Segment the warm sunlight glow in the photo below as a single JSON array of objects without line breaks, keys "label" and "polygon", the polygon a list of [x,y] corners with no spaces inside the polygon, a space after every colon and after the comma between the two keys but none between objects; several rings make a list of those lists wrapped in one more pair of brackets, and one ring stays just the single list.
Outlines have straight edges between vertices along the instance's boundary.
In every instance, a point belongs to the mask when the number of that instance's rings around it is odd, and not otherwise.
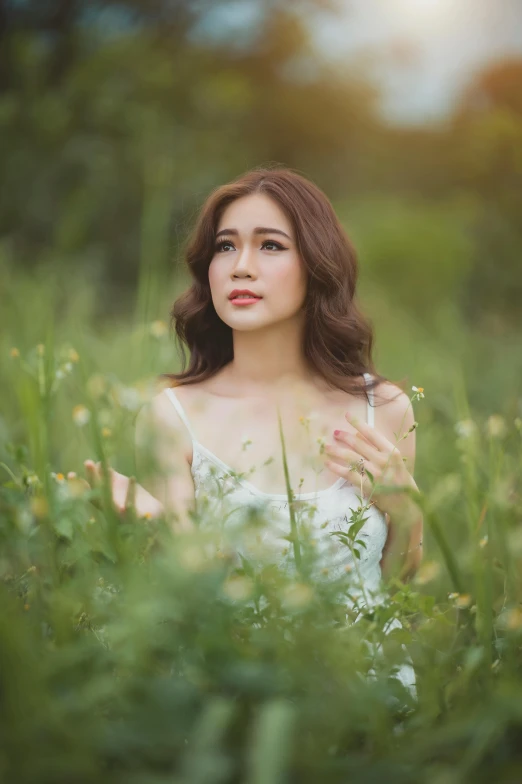
[{"label": "warm sunlight glow", "polygon": [[405,14],[408,14],[420,20],[427,21],[447,12],[451,6],[450,0],[396,0],[397,10]]}]

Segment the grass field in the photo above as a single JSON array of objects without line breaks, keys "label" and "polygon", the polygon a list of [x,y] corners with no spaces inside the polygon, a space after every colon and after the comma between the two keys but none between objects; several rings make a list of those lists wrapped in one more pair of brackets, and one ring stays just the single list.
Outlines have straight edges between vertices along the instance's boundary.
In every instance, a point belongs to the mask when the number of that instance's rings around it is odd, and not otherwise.
[{"label": "grass field", "polygon": [[[82,475],[84,459],[106,460],[126,475],[134,475],[133,421],[157,374],[175,369],[177,360],[167,324],[169,306],[184,281],[154,281],[150,290],[166,292],[154,302],[152,319],[140,318],[152,308],[142,287],[135,317],[119,309],[112,319],[99,318],[96,283],[86,275],[41,265],[31,278],[4,264],[0,372],[3,390],[0,423],[0,568],[3,611],[0,617],[1,775],[6,782],[252,782],[408,782],[521,782],[522,688],[520,658],[522,635],[522,434],[520,345],[515,336],[482,335],[469,329],[449,301],[431,312],[429,324],[405,309],[392,308],[386,291],[363,281],[362,296],[376,327],[378,368],[393,379],[424,388],[424,398],[413,403],[418,426],[416,480],[421,491],[425,525],[425,559],[415,579],[406,585],[391,580],[386,602],[353,625],[334,591],[303,573],[282,573],[264,557],[238,565],[217,551],[208,532],[173,536],[165,522],[117,515],[102,492],[99,502],[68,474]],[[402,657],[403,644],[412,658],[417,678],[417,700],[389,676]],[[402,628],[383,634],[391,618],[399,618]],[[366,642],[382,645],[382,655],[371,656]]]}]

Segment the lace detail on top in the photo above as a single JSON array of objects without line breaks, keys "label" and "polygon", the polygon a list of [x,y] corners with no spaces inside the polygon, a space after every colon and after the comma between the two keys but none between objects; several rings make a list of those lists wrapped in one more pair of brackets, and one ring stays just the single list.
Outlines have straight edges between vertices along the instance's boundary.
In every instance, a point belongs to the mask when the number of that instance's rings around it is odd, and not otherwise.
[{"label": "lace detail on top", "polygon": [[[361,544],[349,546],[332,534],[349,531],[351,512],[360,506],[359,490],[347,480],[340,478],[327,489],[304,493],[294,493],[297,523],[301,541],[314,543],[319,571],[315,578],[319,580],[334,581],[342,579],[347,607],[356,611],[374,605],[383,600],[380,563],[387,536],[387,525],[384,515],[373,504],[365,514],[366,520],[355,538]],[[219,527],[230,534],[237,552],[251,558],[268,550],[281,567],[294,570],[293,555],[287,536],[291,533],[287,494],[269,494],[258,489],[199,442],[173,389],[169,388],[165,391],[191,435],[193,452],[191,471],[194,482],[196,504],[203,524]],[[410,658],[405,650],[405,663],[399,666],[396,677],[416,696],[415,675]],[[369,390],[367,410],[367,423],[374,428],[373,390]],[[263,527],[245,526],[258,512],[262,513]],[[387,623],[386,632],[402,626],[396,618]],[[365,379],[370,380],[369,374],[365,373]],[[356,547],[360,558],[354,553]]]},{"label": "lace detail on top", "polygon": [[[354,549],[332,534],[346,532],[350,527],[351,512],[360,505],[357,488],[344,478],[340,478],[328,488],[313,492],[295,493],[295,507],[299,530],[314,540],[322,579],[335,580],[344,575],[354,575],[353,595],[371,603],[371,593],[378,593],[381,575],[380,562],[387,535],[387,525],[383,514],[374,505],[365,513],[366,521],[356,537],[362,544],[355,546],[360,557],[356,556]],[[179,400],[172,389],[165,389],[167,394],[192,437],[193,456],[191,470],[194,482],[196,505],[202,516],[202,520],[223,521],[228,531],[239,532],[248,518],[257,511],[264,510],[264,518],[268,524],[257,533],[264,547],[269,547],[280,564],[289,566],[292,559],[289,546],[290,521],[287,494],[265,493],[254,486],[198,441]],[[367,409],[369,424],[374,427],[373,394],[370,390]]]}]

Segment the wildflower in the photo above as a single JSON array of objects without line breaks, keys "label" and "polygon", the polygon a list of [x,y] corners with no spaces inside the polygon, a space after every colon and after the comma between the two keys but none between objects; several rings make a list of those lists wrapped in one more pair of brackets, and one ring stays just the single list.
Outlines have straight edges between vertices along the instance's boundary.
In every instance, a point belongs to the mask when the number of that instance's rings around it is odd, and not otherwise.
[{"label": "wildflower", "polygon": [[455,431],[460,438],[467,439],[473,437],[477,432],[477,426],[475,422],[471,419],[466,419],[457,422],[454,427]]},{"label": "wildflower", "polygon": [[182,564],[187,571],[197,572],[203,570],[205,563],[205,558],[201,549],[194,545],[188,545],[180,549],[180,559]]},{"label": "wildflower", "polygon": [[440,570],[440,564],[434,561],[428,561],[421,565],[417,573],[415,578],[415,582],[420,585],[426,584],[434,579],[439,576]]},{"label": "wildflower", "polygon": [[32,513],[37,519],[44,518],[48,514],[49,508],[48,503],[45,497],[41,496],[36,496],[31,499],[30,507]]},{"label": "wildflower", "polygon": [[344,569],[346,573],[350,573],[353,569],[353,566],[349,564],[346,564],[344,568]]},{"label": "wildflower", "polygon": [[149,328],[149,334],[158,339],[162,337],[166,334],[168,329],[167,325],[164,321],[160,320],[155,320],[157,321],[152,322]]},{"label": "wildflower", "polygon": [[78,362],[80,357],[79,356],[75,349],[71,348],[69,351],[69,359],[73,362]]},{"label": "wildflower", "polygon": [[25,477],[25,481],[28,486],[36,486],[39,484],[39,480],[38,476],[34,473],[30,473]]},{"label": "wildflower", "polygon": [[30,604],[26,603],[25,605],[24,603],[24,610],[26,611],[30,609]]},{"label": "wildflower", "polygon": [[141,400],[138,390],[133,387],[120,386],[117,391],[118,400],[121,406],[122,406],[128,410],[134,411],[139,407]]},{"label": "wildflower", "polygon": [[234,600],[240,601],[248,599],[252,593],[254,586],[254,584],[250,577],[243,576],[232,576],[223,583],[223,592],[230,598]]},{"label": "wildflower", "polygon": [[287,608],[296,609],[302,608],[309,604],[313,597],[313,592],[310,586],[302,583],[293,583],[284,590],[283,601]]},{"label": "wildflower", "polygon": [[506,423],[504,419],[501,415],[495,414],[489,417],[487,421],[487,432],[490,438],[501,438],[505,436],[507,432],[507,428]]},{"label": "wildflower", "polygon": [[66,487],[68,492],[68,496],[74,498],[79,498],[84,496],[86,492],[90,490],[90,487],[84,478],[78,477],[76,473],[71,471],[67,475],[67,483]]},{"label": "wildflower", "polygon": [[57,473],[54,478],[55,478],[58,483],[63,483],[65,479],[64,474],[62,473]]},{"label": "wildflower", "polygon": [[479,541],[479,545],[481,549],[484,549],[488,542],[488,536],[486,535]]},{"label": "wildflower", "polygon": [[34,573],[37,571],[37,567],[34,565],[33,565],[28,568],[27,573]]},{"label": "wildflower", "polygon": [[412,388],[411,388],[414,393],[413,398],[414,401],[417,401],[425,397],[424,393],[424,389],[425,388],[421,387],[412,386]]},{"label": "wildflower", "polygon": [[105,438],[111,437],[112,433],[111,429],[107,427],[103,427],[101,431],[102,436]]},{"label": "wildflower", "polygon": [[522,626],[522,609],[519,607],[515,607],[508,611],[505,615],[505,627],[510,630],[519,630]]},{"label": "wildflower", "polygon": [[460,609],[464,609],[470,606],[472,599],[471,594],[460,594],[456,597],[455,602],[456,606]]},{"label": "wildflower", "polygon": [[81,427],[85,425],[89,422],[91,414],[89,410],[83,405],[79,404],[73,408],[73,412],[72,416],[74,421],[77,426]]},{"label": "wildflower", "polygon": [[18,358],[20,355],[18,348],[14,347],[10,349],[10,356],[13,358]]}]

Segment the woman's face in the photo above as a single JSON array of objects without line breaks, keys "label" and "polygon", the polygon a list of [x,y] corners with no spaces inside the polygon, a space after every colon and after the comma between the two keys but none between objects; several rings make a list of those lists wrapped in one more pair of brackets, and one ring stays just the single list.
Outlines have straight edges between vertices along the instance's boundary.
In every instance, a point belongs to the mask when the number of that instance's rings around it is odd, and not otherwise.
[{"label": "woman's face", "polygon": [[[297,250],[294,232],[288,219],[278,205],[265,194],[252,194],[237,199],[228,206],[223,213],[216,231],[216,247],[209,268],[209,281],[213,303],[218,316],[234,330],[253,330],[272,325],[290,319],[300,313],[305,300],[307,274]],[[260,296],[253,304],[234,304],[229,297],[234,289],[247,289]]]}]

